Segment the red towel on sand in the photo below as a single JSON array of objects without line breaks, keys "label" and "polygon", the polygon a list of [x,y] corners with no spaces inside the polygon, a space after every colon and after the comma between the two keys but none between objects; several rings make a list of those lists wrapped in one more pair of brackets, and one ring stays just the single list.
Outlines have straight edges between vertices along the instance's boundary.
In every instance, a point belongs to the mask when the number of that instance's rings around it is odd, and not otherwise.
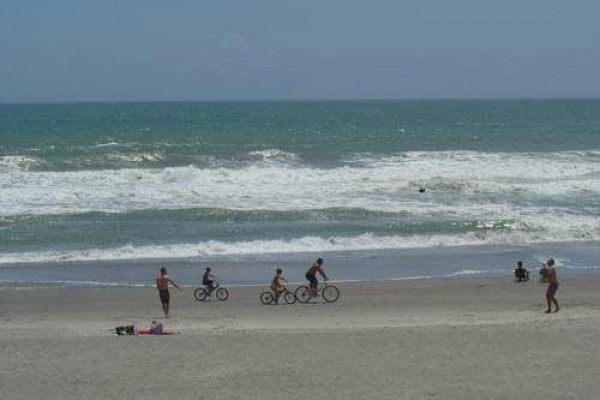
[{"label": "red towel on sand", "polygon": [[141,330],[143,329],[137,331],[138,336],[139,335],[159,335],[157,336],[166,335],[173,335],[176,333],[174,332],[166,332],[164,331],[160,333],[155,332],[151,332],[151,330]]}]

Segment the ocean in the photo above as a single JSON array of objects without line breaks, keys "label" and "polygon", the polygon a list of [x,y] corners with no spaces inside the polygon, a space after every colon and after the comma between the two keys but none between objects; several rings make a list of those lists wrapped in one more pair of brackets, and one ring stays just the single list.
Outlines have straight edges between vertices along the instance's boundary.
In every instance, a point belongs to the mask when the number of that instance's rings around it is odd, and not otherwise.
[{"label": "ocean", "polygon": [[535,270],[546,257],[555,257],[565,272],[600,271],[597,248],[600,240],[600,100],[442,100],[438,101],[400,101],[108,103],[0,105],[0,284],[123,285],[151,285],[158,265],[167,265],[175,278],[192,287],[207,264],[228,284],[267,284],[275,267],[283,266],[289,278],[302,280],[305,268],[317,257],[324,256],[326,268],[336,280],[384,280],[510,274],[518,258]]}]

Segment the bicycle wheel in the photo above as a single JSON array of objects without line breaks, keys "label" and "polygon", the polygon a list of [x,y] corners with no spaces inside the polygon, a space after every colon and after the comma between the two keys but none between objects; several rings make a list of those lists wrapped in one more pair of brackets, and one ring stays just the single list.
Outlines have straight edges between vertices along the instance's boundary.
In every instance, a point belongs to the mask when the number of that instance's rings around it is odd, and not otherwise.
[{"label": "bicycle wheel", "polygon": [[228,299],[229,293],[227,289],[225,288],[219,288],[217,289],[216,290],[216,296],[218,300],[224,301]]},{"label": "bicycle wheel", "polygon": [[287,291],[284,294],[284,298],[287,304],[293,304],[296,302],[296,298],[293,292],[289,291],[285,290]]},{"label": "bicycle wheel", "polygon": [[339,297],[339,292],[338,288],[332,285],[327,285],[322,289],[322,293],[323,299],[327,302],[331,303],[336,301]]},{"label": "bicycle wheel", "polygon": [[268,305],[274,302],[274,298],[271,292],[262,292],[260,296],[260,302],[264,305]]},{"label": "bicycle wheel", "polygon": [[194,290],[193,295],[195,299],[199,301],[203,301],[205,300],[207,296],[207,292],[203,289],[205,288],[198,288]]},{"label": "bicycle wheel", "polygon": [[306,303],[310,300],[311,296],[311,292],[308,286],[304,285],[297,287],[294,294],[298,302],[302,303]]}]

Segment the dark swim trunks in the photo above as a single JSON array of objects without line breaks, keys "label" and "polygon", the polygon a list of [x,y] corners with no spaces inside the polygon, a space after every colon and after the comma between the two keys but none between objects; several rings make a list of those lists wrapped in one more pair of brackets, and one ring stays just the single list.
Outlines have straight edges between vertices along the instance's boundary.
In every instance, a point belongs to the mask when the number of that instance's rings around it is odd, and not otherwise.
[{"label": "dark swim trunks", "polygon": [[159,296],[162,304],[169,304],[170,299],[169,292],[168,290],[159,290]]},{"label": "dark swim trunks", "polygon": [[309,281],[311,285],[315,286],[318,285],[318,281],[315,275],[314,274],[306,273],[305,278]]},{"label": "dark swim trunks", "polygon": [[547,292],[548,295],[554,295],[556,292],[558,288],[558,282],[553,282],[548,285]]}]

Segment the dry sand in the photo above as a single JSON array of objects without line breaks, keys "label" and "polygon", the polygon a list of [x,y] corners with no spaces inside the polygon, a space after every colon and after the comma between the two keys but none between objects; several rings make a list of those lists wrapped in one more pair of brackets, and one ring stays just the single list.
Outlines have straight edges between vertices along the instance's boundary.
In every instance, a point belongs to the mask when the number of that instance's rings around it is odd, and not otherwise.
[{"label": "dry sand", "polygon": [[[506,279],[462,279],[411,281],[359,285],[339,284],[343,296],[334,304],[261,306],[257,299],[262,287],[231,288],[228,302],[195,302],[188,287],[182,295],[172,290],[172,317],[163,320],[155,290],[118,288],[42,288],[0,287],[0,399],[262,399],[272,398],[363,399],[600,399],[600,277],[563,277],[557,297],[563,309],[557,314],[545,315],[544,286],[536,282],[518,284]],[[160,319],[167,328],[181,333],[175,336],[153,337],[118,337],[110,329],[125,323],[147,328],[152,319]]]}]

